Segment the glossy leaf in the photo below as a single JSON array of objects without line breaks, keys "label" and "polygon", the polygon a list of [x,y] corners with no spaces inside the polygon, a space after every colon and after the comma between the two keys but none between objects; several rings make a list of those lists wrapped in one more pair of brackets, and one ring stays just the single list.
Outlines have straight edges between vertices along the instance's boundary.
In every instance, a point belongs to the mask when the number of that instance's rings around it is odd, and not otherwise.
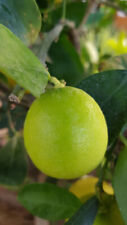
[{"label": "glossy leaf", "polygon": [[57,43],[54,43],[51,48],[49,52],[49,56],[51,57],[51,64],[48,64],[48,67],[51,74],[59,79],[64,79],[67,83],[69,85],[74,85],[78,82],[83,79],[85,72],[84,73],[84,68],[82,64],[79,56],[74,47],[67,37],[66,35],[62,35]]},{"label": "glossy leaf", "polygon": [[24,180],[26,176],[27,170],[27,161],[22,137],[14,136],[0,151],[0,183],[4,185],[20,185]]},{"label": "glossy leaf", "polygon": [[84,203],[76,213],[77,214],[73,215],[71,219],[69,219],[69,221],[64,224],[67,225],[93,225],[93,223],[97,213],[99,204],[98,205],[98,201],[96,197],[94,197],[90,198],[86,203]]},{"label": "glossy leaf", "polygon": [[34,215],[43,218],[53,221],[62,219],[67,218],[73,215],[79,207],[80,207],[81,203],[78,198],[71,193],[66,190],[66,189],[58,187],[56,185],[48,183],[41,184],[37,183],[33,183],[35,184],[26,185],[19,193],[19,194],[18,198],[21,204],[30,212]]},{"label": "glossy leaf", "polygon": [[80,88],[87,92],[89,94],[97,101],[101,108],[106,118],[109,134],[109,142],[113,141],[115,137],[116,138],[124,124],[126,123],[127,119],[127,70],[115,70],[111,71],[105,71],[91,76],[83,80],[78,86],[78,88]]},{"label": "glossy leaf", "polygon": [[49,73],[48,72],[36,57],[11,31],[9,31],[5,26],[1,25],[0,26],[0,71],[8,77],[9,77],[14,80],[22,87],[31,92],[34,96],[39,97],[42,92],[46,86],[47,85]]},{"label": "glossy leaf", "polygon": [[116,165],[115,170],[113,177],[113,185],[117,202],[118,202],[119,208],[120,210],[126,225],[127,225],[127,210],[126,212],[127,206],[127,148],[124,148],[120,154]]},{"label": "glossy leaf", "polygon": [[29,0],[31,1],[25,0],[18,1],[16,0],[0,0],[0,23],[6,26],[27,45],[29,45],[33,43],[37,37],[41,27],[41,15],[38,8],[36,3],[35,0]]}]

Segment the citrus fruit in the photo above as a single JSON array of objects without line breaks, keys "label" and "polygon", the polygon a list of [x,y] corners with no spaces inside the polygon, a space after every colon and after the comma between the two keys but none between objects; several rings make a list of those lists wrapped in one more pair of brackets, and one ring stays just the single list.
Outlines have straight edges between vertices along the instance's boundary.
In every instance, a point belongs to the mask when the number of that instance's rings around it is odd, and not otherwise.
[{"label": "citrus fruit", "polygon": [[[100,205],[98,212],[93,225],[125,225],[122,218],[116,202],[114,199],[114,198],[111,197],[107,202],[106,200],[106,204],[103,206]],[[98,178],[93,176],[86,176],[73,183],[69,189],[69,190],[79,198],[84,203],[95,194],[95,187],[98,181]],[[112,187],[108,182],[104,181],[103,184],[103,189],[105,192],[107,197],[108,196],[113,196],[114,194],[113,188]]]},{"label": "citrus fruit", "polygon": [[93,98],[83,91],[79,89],[71,87],[66,87],[62,88],[53,88],[47,91],[34,101],[29,110],[25,120],[24,129],[24,135],[25,145],[29,155],[35,165],[42,171],[46,174],[53,177],[57,178],[61,178],[70,179],[78,177],[91,171],[96,168],[103,158],[106,150],[107,144],[107,128],[104,116],[100,108]]},{"label": "citrus fruit", "polygon": [[[69,189],[73,194],[74,194],[83,202],[87,201],[88,199],[94,195],[95,195],[96,187],[97,181],[98,183],[98,178],[93,176],[86,176],[84,177],[83,177],[77,181],[73,183]],[[110,195],[113,195],[114,193],[112,186],[107,182],[105,180],[103,183],[103,188],[104,192]]]}]

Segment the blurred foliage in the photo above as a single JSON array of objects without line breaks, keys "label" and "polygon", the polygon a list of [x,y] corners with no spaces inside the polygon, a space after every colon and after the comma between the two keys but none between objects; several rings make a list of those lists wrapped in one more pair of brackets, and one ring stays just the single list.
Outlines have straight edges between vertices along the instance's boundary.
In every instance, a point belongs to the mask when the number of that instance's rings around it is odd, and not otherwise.
[{"label": "blurred foliage", "polygon": [[[86,3],[84,3],[80,1],[74,2],[68,2],[66,10],[66,19],[74,23],[76,27],[77,26],[78,26],[82,20],[86,9]],[[61,21],[62,15],[62,4],[53,4],[53,5],[50,10],[49,8],[48,10],[43,12],[43,23],[42,27],[43,31],[46,31],[51,29],[54,25],[55,24],[59,22],[60,19]],[[46,20],[46,24],[45,22]]]},{"label": "blurred foliage", "polygon": [[32,214],[49,220],[54,221],[67,218],[71,216],[78,210],[81,205],[81,203],[79,199],[74,195],[70,192],[63,188],[58,187],[55,185],[50,183],[40,184],[35,183],[24,186],[19,193],[18,198],[22,205],[28,209]]},{"label": "blurred foliage", "polygon": [[11,0],[0,0],[0,24],[2,24],[6,26],[7,27],[27,45],[29,46],[30,45],[35,41],[37,37],[41,27],[41,15],[35,1],[33,0],[32,0],[29,2],[26,0],[19,1]]},{"label": "blurred foliage", "polygon": [[[109,160],[110,167],[108,169],[110,176],[108,176],[109,182],[112,182],[111,178],[113,177],[113,183],[117,202],[125,221],[127,225],[126,206],[127,201],[126,188],[127,151],[125,147],[119,157],[119,153],[125,144],[126,146],[125,135],[121,140],[121,145],[114,148],[121,133],[121,129],[125,127],[124,132],[127,128],[125,125],[127,121],[127,1],[117,0],[88,1],[74,0],[68,0],[64,11],[63,0],[32,0],[30,4],[25,0],[19,4],[17,0],[5,0],[0,2],[0,23],[4,24],[0,26],[0,111],[0,129],[8,128],[8,143],[0,149],[0,183],[7,186],[12,185],[19,186],[24,184],[27,173],[27,164],[25,151],[23,144],[22,133],[25,117],[28,109],[34,98],[40,96],[50,84],[47,85],[50,75],[65,81],[68,85],[80,88],[87,92],[97,101],[105,115],[108,126],[109,134],[109,146],[104,161],[99,168],[100,179],[106,179],[106,172],[102,170],[106,160]],[[86,224],[92,225],[100,204],[103,209],[103,201],[101,194],[97,189],[95,193],[99,200],[95,196],[80,207],[80,201],[67,191],[57,187],[57,185],[44,184],[28,184],[23,187],[19,195],[20,202],[34,215],[42,217],[46,219],[55,220],[72,217],[65,224],[85,225]],[[14,93],[16,83],[28,90],[20,103],[8,102],[8,96]],[[22,42],[30,46],[29,50]],[[110,158],[106,157],[111,150]],[[27,16],[23,16],[25,12],[27,12]],[[15,35],[15,34],[21,39],[19,40]],[[77,213],[73,215],[77,209]]]},{"label": "blurred foliage", "polygon": [[[54,76],[55,76],[59,79],[64,79],[67,83],[69,85],[76,85],[76,83],[80,80],[82,80],[85,75],[84,68],[79,56],[77,52],[67,36],[67,35],[62,34],[58,42],[53,44],[49,52],[50,60],[51,58],[51,63],[48,63],[49,72]],[[60,53],[62,54],[59,54]]]},{"label": "blurred foliage", "polygon": [[127,184],[126,174],[127,164],[126,159],[127,161],[127,146],[123,148],[118,159],[115,170],[113,180],[113,184],[115,191],[117,201],[121,210],[121,212],[125,221],[127,222],[126,206],[127,202],[127,196],[126,192]]},{"label": "blurred foliage", "polygon": [[12,138],[9,141],[0,151],[0,184],[2,184],[8,186],[10,185],[15,186],[22,184],[27,174],[27,161],[26,154],[23,141],[23,138],[18,135],[20,134],[16,135]]}]

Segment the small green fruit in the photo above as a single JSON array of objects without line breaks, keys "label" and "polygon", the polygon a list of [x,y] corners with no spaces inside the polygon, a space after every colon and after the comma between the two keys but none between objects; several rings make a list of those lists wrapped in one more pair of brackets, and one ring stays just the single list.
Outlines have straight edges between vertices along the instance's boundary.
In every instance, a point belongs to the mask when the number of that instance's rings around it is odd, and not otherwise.
[{"label": "small green fruit", "polygon": [[40,98],[34,101],[27,115],[24,128],[24,133],[25,145],[29,155],[35,165],[42,171],[48,175],[57,178],[61,178],[70,179],[78,177],[88,173],[97,167],[103,158],[106,150],[108,137],[107,132],[107,128],[104,116],[100,108],[93,98],[83,91],[79,89],[71,87],[65,87],[63,88],[51,89],[42,94]]}]

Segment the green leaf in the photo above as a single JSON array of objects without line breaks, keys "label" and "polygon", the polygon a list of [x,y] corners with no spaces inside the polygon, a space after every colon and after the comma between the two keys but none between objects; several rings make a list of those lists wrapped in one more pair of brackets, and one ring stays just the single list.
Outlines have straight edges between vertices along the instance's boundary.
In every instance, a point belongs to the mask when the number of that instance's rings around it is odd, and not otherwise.
[{"label": "green leaf", "polygon": [[113,19],[116,13],[116,10],[112,8],[108,7],[110,8],[104,7],[100,7],[99,10],[96,11],[90,14],[87,21],[86,26],[90,27],[89,28],[93,27],[91,28],[95,27],[94,28],[96,27],[101,28],[107,27],[105,26],[112,24]]},{"label": "green leaf", "polygon": [[36,3],[35,0],[29,0],[31,1],[25,0],[18,1],[16,0],[0,0],[0,23],[6,26],[27,45],[29,45],[33,43],[37,37],[41,27],[41,15],[38,8]]},{"label": "green leaf", "polygon": [[67,189],[61,188],[53,184],[47,183],[42,184],[36,183],[28,185],[26,185],[19,193],[18,198],[21,204],[30,212],[34,215],[43,218],[53,221],[67,218],[73,215],[78,208],[80,207],[81,203],[78,198],[71,193],[66,190]]},{"label": "green leaf", "polygon": [[48,64],[48,67],[51,74],[59,79],[64,79],[67,83],[69,85],[74,85],[78,82],[83,79],[85,72],[84,73],[84,68],[82,64],[79,56],[74,47],[66,35],[62,35],[57,43],[54,43],[51,48],[49,52],[49,56],[51,57],[51,64]]},{"label": "green leaf", "polygon": [[91,198],[85,203],[84,203],[76,213],[76,214],[72,216],[72,217],[69,221],[64,224],[67,225],[93,225],[94,220],[96,216],[98,209],[99,206],[97,198],[95,196]]},{"label": "green leaf", "polygon": [[48,72],[36,57],[19,39],[10,31],[5,27],[2,25],[0,25],[0,71],[7,76],[16,81],[19,85],[27,90],[29,90],[34,96],[39,97],[42,92],[46,86],[48,81],[49,74]]},{"label": "green leaf", "polygon": [[[86,7],[87,4],[82,2],[71,2],[67,4],[66,15],[66,19],[75,23],[76,27],[80,24],[83,18],[85,13]],[[44,25],[43,26],[45,30],[49,30],[54,27],[54,25],[58,23],[62,16],[62,11],[63,9],[60,3],[60,6],[58,8],[54,8],[54,10],[49,13],[48,14]]]},{"label": "green leaf", "polygon": [[117,202],[118,202],[119,208],[120,210],[126,225],[127,225],[127,148],[124,148],[121,152],[118,159],[115,169],[113,177],[113,185]]},{"label": "green leaf", "polygon": [[22,184],[26,176],[27,170],[27,164],[26,153],[24,147],[23,140],[21,137],[15,136],[0,150],[0,183],[4,185],[12,185],[16,186]]},{"label": "green leaf", "polygon": [[105,71],[91,76],[83,80],[77,87],[82,89],[92,96],[98,103],[100,106],[106,118],[109,134],[109,142],[112,142],[118,135],[124,124],[126,123],[127,119],[127,70],[115,70],[111,71]]}]

